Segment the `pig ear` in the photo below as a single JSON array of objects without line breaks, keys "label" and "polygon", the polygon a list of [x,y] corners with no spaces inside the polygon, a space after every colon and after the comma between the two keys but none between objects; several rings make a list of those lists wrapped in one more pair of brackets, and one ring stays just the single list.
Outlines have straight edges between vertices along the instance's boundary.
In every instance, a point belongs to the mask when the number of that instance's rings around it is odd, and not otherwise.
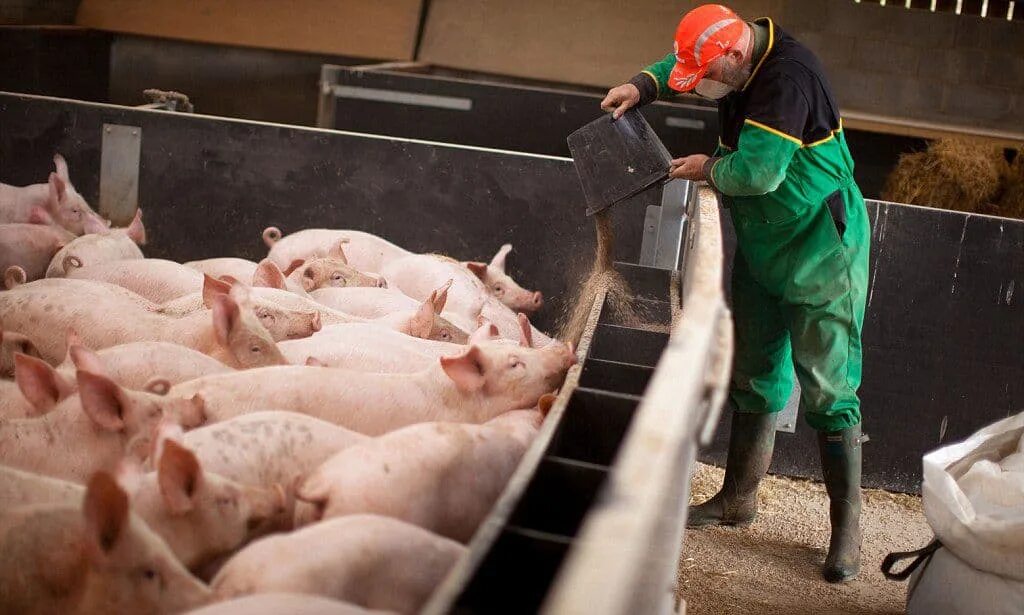
[{"label": "pig ear", "polygon": [[295,491],[295,497],[301,501],[312,504],[321,504],[325,502],[329,499],[331,488],[331,481],[325,476],[325,472],[318,469],[307,476],[298,486]]},{"label": "pig ear", "polygon": [[161,495],[169,511],[173,514],[179,515],[184,514],[192,510],[194,503],[194,498],[200,486],[203,476],[201,467],[195,455],[175,440],[164,440],[162,453],[159,459],[157,471],[158,483]]},{"label": "pig ear", "polygon": [[48,179],[49,189],[49,200],[52,205],[56,205],[65,200],[67,193],[67,182],[56,173],[51,172]]},{"label": "pig ear", "polygon": [[453,279],[449,279],[444,285],[436,290],[436,298],[434,302],[434,309],[435,313],[440,314],[443,310],[447,300],[449,290],[453,283]]},{"label": "pig ear", "polygon": [[85,523],[85,535],[88,553],[98,562],[102,562],[105,558],[116,546],[128,522],[129,504],[127,495],[117,484],[113,477],[105,472],[97,472],[92,477],[87,486],[83,504],[83,511]]},{"label": "pig ear", "polygon": [[305,259],[294,259],[283,272],[285,276],[288,276],[305,263]]},{"label": "pig ear", "polygon": [[142,214],[141,209],[137,209],[132,221],[127,229],[127,236],[138,245],[145,245],[146,241],[146,233],[142,221]]},{"label": "pig ear", "polygon": [[98,354],[92,350],[83,346],[75,344],[69,347],[69,356],[76,369],[98,374],[109,375],[104,364]]},{"label": "pig ear", "polygon": [[547,393],[542,395],[537,404],[539,410],[544,417],[546,418],[558,396],[553,393]]},{"label": "pig ear", "polygon": [[172,385],[168,379],[161,377],[153,377],[144,384],[143,389],[144,391],[155,395],[162,396],[166,395],[170,390]]},{"label": "pig ear", "polygon": [[73,385],[66,381],[64,377],[45,361],[19,353],[14,353],[14,366],[15,380],[22,394],[32,405],[39,414],[47,412],[60,401],[69,395]]},{"label": "pig ear", "polygon": [[439,359],[442,368],[460,391],[467,393],[479,391],[485,383],[484,368],[481,360],[482,356],[480,350],[477,346],[471,345],[463,354],[454,356],[444,356]]},{"label": "pig ear", "polygon": [[301,282],[303,289],[307,292],[311,292],[315,290],[316,280],[315,281],[316,272],[312,266],[307,268],[306,268],[301,277]]},{"label": "pig ear", "polygon": [[37,205],[33,207],[30,211],[28,222],[31,224],[44,225],[55,225],[55,222],[49,212]]},{"label": "pig ear", "polygon": [[21,285],[27,281],[27,273],[22,267],[15,265],[11,265],[4,272],[4,287],[9,290]]},{"label": "pig ear", "polygon": [[348,260],[342,246],[350,241],[346,238],[342,238],[332,246],[328,253],[328,257],[333,258],[340,259],[343,263],[348,264]]},{"label": "pig ear", "polygon": [[240,310],[238,305],[229,295],[219,295],[214,298],[212,309],[212,314],[214,329],[218,342],[223,346],[227,347],[232,333],[239,325],[240,315]]},{"label": "pig ear", "polygon": [[492,341],[498,337],[500,333],[496,325],[481,317],[481,321],[480,326],[470,337],[468,344],[469,345]]},{"label": "pig ear", "polygon": [[286,290],[286,283],[285,275],[275,263],[268,259],[263,259],[258,265],[253,276],[252,287],[265,287]]},{"label": "pig ear", "polygon": [[224,281],[216,279],[204,273],[204,278],[202,291],[203,303],[209,309],[213,309],[214,299],[219,295],[225,295],[230,292],[232,285]]},{"label": "pig ear", "polygon": [[504,273],[506,265],[506,258],[512,249],[511,243],[507,243],[502,245],[496,254],[491,260],[490,265],[495,267]]},{"label": "pig ear", "polygon": [[487,271],[488,264],[480,262],[469,261],[465,263],[466,267],[481,280],[485,279]]},{"label": "pig ear", "polygon": [[433,306],[436,299],[436,291],[433,291],[428,299],[424,301],[409,321],[409,335],[419,338],[425,339],[429,338],[433,324],[435,315]]},{"label": "pig ear", "polygon": [[55,153],[53,160],[56,172],[57,175],[66,182],[70,183],[68,168],[65,158],[60,153]]},{"label": "pig ear", "polygon": [[127,407],[127,401],[124,396],[122,389],[108,377],[83,370],[77,370],[76,375],[82,408],[92,421],[102,428],[112,432],[122,431],[125,426],[124,418]]},{"label": "pig ear", "polygon": [[96,216],[88,216],[83,224],[83,228],[84,234],[102,234],[108,232],[109,228],[106,223],[104,223],[103,219]]},{"label": "pig ear", "polygon": [[305,362],[305,366],[320,367],[325,367],[325,364],[320,360],[312,356],[308,356]]},{"label": "pig ear", "polygon": [[530,348],[532,347],[532,328],[529,319],[524,313],[520,312],[517,316],[518,323],[520,328],[520,346]]}]

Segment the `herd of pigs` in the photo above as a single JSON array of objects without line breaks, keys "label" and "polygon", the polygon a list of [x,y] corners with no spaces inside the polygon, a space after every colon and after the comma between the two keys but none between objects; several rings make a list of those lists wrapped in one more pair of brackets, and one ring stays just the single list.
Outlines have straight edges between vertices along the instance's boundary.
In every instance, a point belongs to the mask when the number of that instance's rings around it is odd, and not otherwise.
[{"label": "herd of pigs", "polygon": [[168,613],[190,611],[206,614],[417,612],[445,577],[494,503],[538,429],[576,355],[572,347],[533,328],[526,314],[542,306],[541,293],[524,290],[505,273],[506,244],[490,262],[460,262],[440,255],[411,253],[379,237],[359,231],[308,229],[285,236],[272,226],[262,234],[270,253],[260,263],[229,257],[183,263],[146,258],[138,246],[146,241],[140,212],[126,228],[113,228],[93,211],[71,184],[65,160],[58,155],[47,183],[19,187],[0,184],[0,265],[6,289],[0,292],[0,613]]}]

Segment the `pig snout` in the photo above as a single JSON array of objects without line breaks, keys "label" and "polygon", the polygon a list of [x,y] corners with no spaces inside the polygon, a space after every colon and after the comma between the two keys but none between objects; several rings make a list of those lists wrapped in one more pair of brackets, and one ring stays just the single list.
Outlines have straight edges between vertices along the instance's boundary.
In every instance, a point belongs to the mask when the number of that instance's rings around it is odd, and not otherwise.
[{"label": "pig snout", "polygon": [[293,324],[288,328],[287,335],[288,339],[300,339],[309,337],[322,329],[322,321],[319,311],[297,313],[293,320]]},{"label": "pig snout", "polygon": [[382,277],[378,277],[377,280],[376,287],[378,288],[387,289],[388,285],[386,279]]},{"label": "pig snout", "polygon": [[180,425],[183,429],[193,429],[202,426],[208,419],[205,408],[205,401],[203,397],[197,394],[185,401],[180,406],[177,413],[177,418]]},{"label": "pig snout", "polygon": [[543,294],[539,291],[535,291],[532,296],[530,305],[531,305],[533,310],[537,310],[541,308],[543,304]]}]

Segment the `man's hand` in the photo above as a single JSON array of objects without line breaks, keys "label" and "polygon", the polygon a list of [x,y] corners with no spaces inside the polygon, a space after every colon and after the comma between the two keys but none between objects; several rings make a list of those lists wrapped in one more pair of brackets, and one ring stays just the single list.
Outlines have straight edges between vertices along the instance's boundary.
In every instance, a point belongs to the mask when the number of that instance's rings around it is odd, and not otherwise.
[{"label": "man's hand", "polygon": [[636,105],[640,99],[640,93],[637,87],[629,82],[609,90],[605,98],[601,103],[601,108],[606,111],[611,111],[614,119],[618,119],[629,109]]},{"label": "man's hand", "polygon": [[681,158],[673,159],[670,164],[669,177],[675,179],[681,179],[697,181],[706,179],[703,168],[709,156],[702,154],[694,154]]}]

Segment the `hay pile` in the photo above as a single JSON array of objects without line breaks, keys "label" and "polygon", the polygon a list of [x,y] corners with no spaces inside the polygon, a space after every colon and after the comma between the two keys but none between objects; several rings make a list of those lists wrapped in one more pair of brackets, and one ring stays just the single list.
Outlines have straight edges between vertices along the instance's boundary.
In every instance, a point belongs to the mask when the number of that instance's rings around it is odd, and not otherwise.
[{"label": "hay pile", "polygon": [[885,200],[974,213],[1005,215],[996,204],[1003,189],[1002,183],[1009,169],[1002,147],[966,138],[942,138],[931,142],[925,151],[901,155],[896,166],[887,179],[882,196]]}]

